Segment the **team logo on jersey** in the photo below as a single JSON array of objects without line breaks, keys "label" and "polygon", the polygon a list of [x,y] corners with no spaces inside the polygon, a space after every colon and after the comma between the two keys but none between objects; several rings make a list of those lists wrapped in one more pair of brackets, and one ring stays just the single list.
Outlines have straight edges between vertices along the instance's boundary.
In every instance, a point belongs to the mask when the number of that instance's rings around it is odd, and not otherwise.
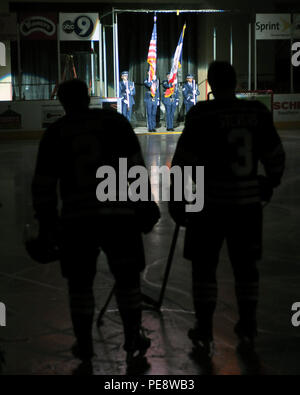
[{"label": "team logo on jersey", "polygon": [[22,22],[20,26],[20,31],[23,36],[28,36],[33,33],[36,32],[40,32],[48,36],[52,36],[55,34],[56,28],[54,22],[47,18],[42,16],[32,16],[25,19]]}]

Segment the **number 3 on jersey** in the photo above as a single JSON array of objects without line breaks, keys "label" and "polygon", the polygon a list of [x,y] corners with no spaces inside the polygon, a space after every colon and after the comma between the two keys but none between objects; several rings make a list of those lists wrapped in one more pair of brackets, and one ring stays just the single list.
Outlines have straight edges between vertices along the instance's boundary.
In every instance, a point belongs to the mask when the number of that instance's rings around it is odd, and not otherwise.
[{"label": "number 3 on jersey", "polygon": [[228,137],[228,143],[231,145],[233,157],[231,163],[231,168],[234,174],[239,177],[246,176],[250,175],[253,170],[253,142],[251,133],[248,129],[244,128],[236,128],[229,131]]}]

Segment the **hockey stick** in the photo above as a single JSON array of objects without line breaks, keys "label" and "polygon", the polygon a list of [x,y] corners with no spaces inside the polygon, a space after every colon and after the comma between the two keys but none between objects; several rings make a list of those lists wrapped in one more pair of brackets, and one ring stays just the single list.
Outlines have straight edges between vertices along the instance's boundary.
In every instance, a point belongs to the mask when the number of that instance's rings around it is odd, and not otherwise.
[{"label": "hockey stick", "polygon": [[180,225],[176,224],[169,253],[163,282],[158,302],[157,301],[156,307],[159,311],[160,310],[164,297],[165,292],[167,285],[169,275],[173,260],[175,250],[177,242]]},{"label": "hockey stick", "polygon": [[114,285],[111,290],[108,297],[106,302],[102,309],[101,310],[97,319],[97,327],[99,328],[103,323],[102,319],[105,313],[112,298],[115,291],[116,285]]}]

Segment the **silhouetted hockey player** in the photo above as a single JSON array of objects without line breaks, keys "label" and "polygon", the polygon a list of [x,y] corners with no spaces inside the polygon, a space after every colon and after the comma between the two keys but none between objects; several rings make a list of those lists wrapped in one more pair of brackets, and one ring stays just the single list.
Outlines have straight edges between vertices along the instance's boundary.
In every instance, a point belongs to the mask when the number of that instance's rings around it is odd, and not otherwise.
[{"label": "silhouetted hockey player", "polygon": [[[284,151],[279,137],[273,124],[272,115],[264,105],[257,101],[238,100],[235,96],[236,75],[232,66],[226,62],[214,62],[209,66],[208,79],[216,100],[199,103],[188,112],[183,133],[178,142],[172,165],[204,166],[204,209],[198,213],[185,215],[184,204],[175,203],[170,205],[170,210],[175,221],[187,225],[184,251],[185,257],[192,261],[193,296],[197,322],[195,328],[190,330],[188,335],[195,345],[201,350],[211,355],[213,336],[213,317],[217,300],[217,287],[216,272],[222,243],[226,240],[235,279],[235,287],[239,313],[239,320],[234,329],[240,340],[240,349],[247,347],[252,350],[257,332],[257,324],[256,315],[258,296],[259,274],[256,262],[261,258],[262,238],[262,200],[270,200],[273,188],[279,186],[284,168]],[[258,162],[263,164],[266,176],[258,176]]]},{"label": "silhouetted hockey player", "polygon": [[[141,325],[141,306],[140,273],[144,266],[144,254],[141,233],[150,231],[160,217],[158,207],[152,201],[139,204],[128,201],[108,201],[100,202],[96,197],[96,189],[100,180],[96,178],[97,169],[102,166],[111,166],[116,171],[117,179],[119,174],[119,158],[127,158],[129,166],[144,165],[139,143],[130,124],[125,117],[111,110],[88,109],[90,101],[86,84],[78,80],[63,82],[58,89],[58,96],[67,114],[47,129],[40,144],[35,173],[32,187],[34,208],[40,224],[40,239],[51,240],[57,238],[57,224],[60,228],[60,256],[62,275],[68,280],[71,316],[77,343],[72,350],[74,355],[83,360],[90,360],[94,353],[92,337],[92,327],[95,304],[93,290],[97,259],[100,249],[106,253],[110,269],[115,278],[116,284],[115,294],[123,324],[125,339],[124,348],[127,352],[127,361],[131,362],[134,354],[143,353],[150,347],[150,340],[144,335]],[[57,188],[59,182],[62,204],[61,214],[57,208]],[[116,194],[121,195],[117,189]]]}]

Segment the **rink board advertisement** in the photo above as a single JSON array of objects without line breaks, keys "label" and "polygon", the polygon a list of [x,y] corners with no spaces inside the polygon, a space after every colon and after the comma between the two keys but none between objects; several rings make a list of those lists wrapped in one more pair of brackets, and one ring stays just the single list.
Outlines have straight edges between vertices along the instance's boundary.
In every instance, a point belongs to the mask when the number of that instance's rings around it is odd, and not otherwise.
[{"label": "rink board advertisement", "polygon": [[274,113],[274,120],[275,124],[279,127],[288,127],[286,128],[300,127],[300,94],[275,94],[274,97],[273,109]]},{"label": "rink board advertisement", "polygon": [[5,110],[0,112],[0,130],[13,129],[21,129],[22,127],[22,118],[21,114],[11,109],[11,105],[10,107],[9,104]]},{"label": "rink board advertisement", "polygon": [[[46,100],[44,101],[22,101],[18,102],[4,101],[0,101],[0,131],[6,129],[10,130],[14,129],[23,130],[39,130],[44,129],[64,114],[64,110],[57,100]],[[300,127],[300,94],[275,94],[273,106],[274,121],[277,127],[283,128]],[[120,112],[120,102],[115,98],[100,99],[99,97],[92,97],[90,107],[93,108],[100,108],[110,106],[114,106],[117,111]]]},{"label": "rink board advertisement", "polygon": [[[58,100],[47,100],[41,101],[35,100],[37,101],[22,101],[18,102],[4,101],[0,101],[0,132],[6,130],[21,130],[31,131],[44,129],[59,118],[64,115],[64,110]],[[91,108],[101,108],[102,106],[98,97],[92,97],[90,105]]]},{"label": "rink board advertisement", "polygon": [[47,127],[54,122],[64,115],[64,111],[61,105],[60,104],[56,104],[52,105],[46,104],[48,105],[42,105],[42,128],[46,128]]},{"label": "rink board advertisement", "polygon": [[[9,128],[2,127],[1,130],[7,129],[14,130],[12,129],[35,130],[40,130],[42,127],[42,122],[41,105],[46,101],[40,102],[42,101],[21,101],[19,102],[0,102],[0,114],[10,113],[15,114],[19,114],[22,120],[21,126],[17,127],[13,127],[12,123]],[[51,105],[51,102],[53,105],[53,101],[49,101]]]},{"label": "rink board advertisement", "polygon": [[59,13],[59,32],[61,41],[72,41],[83,40],[90,41],[99,40],[99,17],[97,13]]}]

